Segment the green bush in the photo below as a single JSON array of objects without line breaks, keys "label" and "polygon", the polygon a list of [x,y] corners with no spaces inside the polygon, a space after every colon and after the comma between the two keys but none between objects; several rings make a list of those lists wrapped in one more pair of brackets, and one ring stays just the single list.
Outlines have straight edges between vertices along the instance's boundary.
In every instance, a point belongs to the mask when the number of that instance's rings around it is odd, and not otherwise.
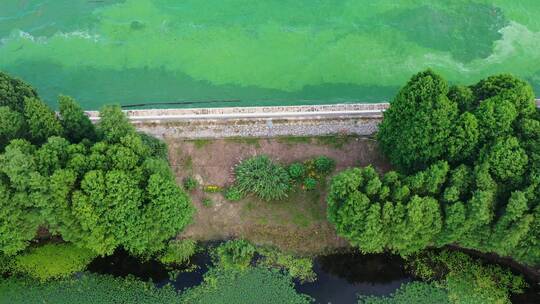
[{"label": "green bush", "polygon": [[291,304],[306,304],[314,302],[309,296],[297,293],[290,277],[275,271],[264,268],[254,267],[244,271],[240,271],[232,269],[223,269],[219,268],[211,270],[205,274],[204,282],[200,285],[189,289],[183,292],[181,296],[181,303],[192,304],[205,304],[209,303],[216,304],[253,304],[251,303],[264,304],[284,303]]},{"label": "green bush", "polygon": [[323,175],[327,175],[331,173],[334,170],[335,166],[335,161],[332,159],[328,157],[324,156],[320,156],[316,158],[315,157],[314,162],[315,168],[318,174]]},{"label": "green bush", "polygon": [[12,272],[23,274],[42,281],[68,277],[77,272],[83,271],[86,267],[97,255],[93,252],[87,249],[79,248],[72,244],[67,244],[48,244],[38,247],[32,248],[27,252],[16,256],[12,265]]},{"label": "green bush", "polygon": [[196,241],[189,239],[182,240],[174,240],[169,242],[165,251],[159,257],[159,261],[164,264],[170,265],[174,264],[176,265],[185,263],[189,261],[190,257],[196,253],[197,249],[197,245]]},{"label": "green bush", "polygon": [[256,251],[263,257],[258,261],[258,265],[267,267],[284,269],[290,276],[299,280],[302,282],[314,282],[316,279],[316,274],[313,269],[313,260],[310,258],[302,258],[276,250],[276,249],[261,248]]},{"label": "green bush", "polygon": [[306,171],[305,166],[301,163],[295,162],[288,166],[288,172],[290,176],[293,180],[299,180],[303,178],[306,173]]},{"label": "green bush", "polygon": [[242,192],[235,186],[230,186],[225,192],[225,198],[229,201],[237,201],[241,200],[244,196]]},{"label": "green bush", "polygon": [[223,268],[228,269],[239,269],[243,270],[249,267],[255,253],[255,247],[247,241],[243,240],[231,240],[222,244],[215,249],[213,254],[216,264]]},{"label": "green bush", "polygon": [[198,183],[196,179],[190,176],[189,176],[184,179],[183,184],[185,190],[191,192],[197,189],[198,187]]},{"label": "green bush", "polygon": [[304,189],[309,191],[310,190],[314,190],[316,188],[317,184],[318,183],[316,179],[309,177],[305,179],[303,183]]},{"label": "green bush", "polygon": [[150,155],[153,157],[161,159],[168,161],[168,150],[167,145],[164,141],[152,136],[142,132],[138,133],[142,140],[145,146],[147,146],[150,150]]},{"label": "green bush", "polygon": [[453,303],[510,303],[510,293],[522,293],[524,289],[527,285],[522,277],[514,275],[510,270],[494,265],[485,264],[479,260],[475,260],[464,253],[444,250],[438,253],[431,251],[411,259],[410,264],[415,274],[425,280],[431,280],[436,279],[439,285],[447,290],[449,299]]},{"label": "green bush", "polygon": [[261,155],[246,159],[236,166],[235,171],[236,179],[235,184],[241,192],[245,194],[249,193],[253,193],[262,199],[267,201],[274,200],[278,200],[286,198],[290,189],[290,185],[289,176],[286,170],[281,166],[273,162],[266,155]]},{"label": "green bush", "polygon": [[444,288],[438,287],[433,284],[422,282],[413,282],[402,284],[401,287],[390,296],[370,296],[360,295],[359,298],[358,304],[432,304],[445,304],[456,303],[454,302],[450,302],[447,292]]}]

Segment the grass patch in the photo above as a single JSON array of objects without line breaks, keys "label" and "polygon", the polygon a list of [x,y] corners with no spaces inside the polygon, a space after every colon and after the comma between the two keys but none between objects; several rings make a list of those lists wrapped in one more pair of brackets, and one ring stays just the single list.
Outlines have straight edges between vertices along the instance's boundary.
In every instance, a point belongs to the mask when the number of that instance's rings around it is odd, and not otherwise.
[{"label": "grass patch", "polygon": [[197,139],[192,141],[196,149],[201,149],[205,147],[207,145],[211,143],[211,140],[207,139]]},{"label": "grass patch", "polygon": [[231,138],[226,138],[225,141],[227,142],[243,144],[251,145],[257,147],[255,148],[260,148],[260,140],[259,138],[243,137],[235,137]]},{"label": "grass patch", "polygon": [[189,171],[191,172],[193,168],[193,161],[191,155],[187,155],[187,157],[183,159],[182,166],[184,170]]},{"label": "grass patch", "polygon": [[332,147],[337,149],[341,149],[343,146],[347,144],[352,140],[357,138],[357,136],[353,135],[345,135],[337,134],[339,135],[324,136],[316,137],[316,144]]},{"label": "grass patch", "polygon": [[242,214],[245,220],[252,220],[257,223],[270,225],[287,226],[292,224],[300,228],[306,228],[318,222],[326,221],[326,209],[320,205],[320,198],[325,189],[325,184],[316,186],[318,187],[311,191],[302,191],[302,190],[291,192],[287,198],[281,201],[264,202],[252,197],[250,201],[244,204]]},{"label": "grass patch", "polygon": [[306,143],[304,144],[308,144],[312,142],[312,138],[311,137],[299,136],[283,136],[277,138],[277,142],[289,145],[301,144]]}]

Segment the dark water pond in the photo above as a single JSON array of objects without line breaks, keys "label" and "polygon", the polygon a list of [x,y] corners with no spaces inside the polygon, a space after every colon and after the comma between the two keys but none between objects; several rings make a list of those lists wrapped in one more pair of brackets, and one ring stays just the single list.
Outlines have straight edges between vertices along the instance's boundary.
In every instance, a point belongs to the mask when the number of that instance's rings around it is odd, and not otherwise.
[{"label": "dark water pond", "polygon": [[[412,277],[404,271],[402,259],[397,256],[387,255],[362,255],[355,253],[342,253],[318,257],[314,261],[314,270],[317,275],[317,281],[309,283],[294,282],[299,292],[310,295],[319,303],[356,303],[357,294],[376,295],[387,295],[395,291],[403,283],[411,281]],[[210,256],[206,253],[198,253],[192,259],[192,264],[198,266],[194,270],[180,273],[173,281],[169,277],[168,270],[157,261],[142,261],[129,255],[124,251],[119,250],[114,255],[94,260],[89,267],[89,271],[98,273],[124,277],[130,274],[144,280],[152,280],[159,287],[169,283],[179,290],[199,285],[211,262]]]},{"label": "dark water pond", "polygon": [[403,261],[400,257],[385,254],[375,255],[363,255],[356,253],[343,253],[317,257],[314,262],[314,270],[317,274],[317,281],[311,283],[297,284],[298,291],[309,295],[316,299],[317,303],[357,303],[357,298],[358,294],[370,295],[387,295],[393,292],[404,283],[412,281],[412,277],[404,271]]},{"label": "dark water pond", "polygon": [[[413,277],[404,269],[404,261],[398,256],[383,254],[366,255],[353,252],[348,253],[340,253],[317,257],[314,261],[314,270],[317,275],[317,281],[308,283],[295,282],[296,288],[299,292],[309,295],[315,299],[316,303],[327,304],[356,304],[358,294],[369,295],[390,295],[404,283],[412,281]],[[212,262],[210,256],[206,251],[197,254],[192,257],[191,264],[196,265],[195,269],[182,272],[172,280],[169,275],[169,271],[161,264],[153,260],[145,261],[132,257],[126,251],[118,250],[114,255],[95,259],[88,267],[91,272],[122,277],[131,275],[146,281],[150,280],[160,287],[169,284],[180,290],[198,285],[203,281],[203,276],[207,271]],[[540,287],[538,283],[530,282],[531,287],[525,293],[511,296],[512,303],[527,304],[540,304]]]}]

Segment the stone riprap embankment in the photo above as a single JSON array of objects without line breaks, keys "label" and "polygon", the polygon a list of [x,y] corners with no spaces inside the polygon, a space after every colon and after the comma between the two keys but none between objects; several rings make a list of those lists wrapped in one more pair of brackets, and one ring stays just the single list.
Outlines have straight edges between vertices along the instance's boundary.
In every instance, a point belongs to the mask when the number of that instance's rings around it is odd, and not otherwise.
[{"label": "stone riprap embankment", "polygon": [[[345,134],[370,135],[376,131],[384,110],[388,107],[388,103],[379,103],[375,104],[345,104],[298,106],[247,107],[213,108],[171,109],[128,110],[124,112],[139,130],[157,137],[182,138],[194,139],[199,138],[257,137],[300,136],[315,136],[341,133]],[[99,120],[99,113],[95,111],[87,112],[91,119],[95,121]]]},{"label": "stone riprap embankment", "polygon": [[[125,110],[126,115],[140,131],[161,138],[167,137],[192,139],[203,138],[258,137],[300,136],[317,136],[335,134],[353,134],[367,136],[374,134],[382,118],[382,113],[388,108],[389,103],[373,103],[371,104],[341,104],[294,106],[242,107],[210,108]],[[93,121],[99,120],[99,111],[88,111],[87,113]],[[540,99],[535,101],[540,107]]]}]

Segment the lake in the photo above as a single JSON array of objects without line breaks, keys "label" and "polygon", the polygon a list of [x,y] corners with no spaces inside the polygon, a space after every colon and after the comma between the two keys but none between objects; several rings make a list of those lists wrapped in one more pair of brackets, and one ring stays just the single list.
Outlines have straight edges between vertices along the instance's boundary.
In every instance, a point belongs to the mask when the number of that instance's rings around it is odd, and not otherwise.
[{"label": "lake", "polygon": [[[96,109],[107,103],[135,104],[144,103],[151,107],[284,105],[353,102],[376,102],[389,100],[411,75],[430,66],[455,83],[471,83],[494,73],[511,72],[531,82],[540,96],[540,0],[459,0],[447,1],[425,0],[272,0],[256,1],[232,0],[1,0],[0,5],[0,69],[22,78],[37,88],[41,96],[54,107],[58,93],[76,97],[86,109]],[[159,105],[166,102],[177,104]]]}]

